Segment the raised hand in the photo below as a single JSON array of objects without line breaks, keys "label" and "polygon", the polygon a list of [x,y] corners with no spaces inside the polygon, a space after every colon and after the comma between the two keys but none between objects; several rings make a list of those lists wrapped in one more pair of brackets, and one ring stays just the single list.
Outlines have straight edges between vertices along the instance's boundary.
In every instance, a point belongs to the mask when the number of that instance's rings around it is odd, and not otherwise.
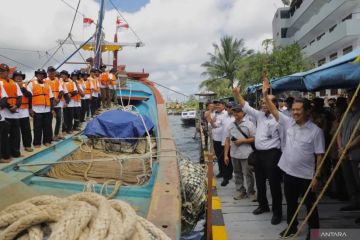
[{"label": "raised hand", "polygon": [[269,89],[270,89],[270,84],[268,79],[265,75],[263,78],[262,91],[263,94],[267,94]]},{"label": "raised hand", "polygon": [[236,87],[232,89],[234,97],[235,96],[239,96],[241,92],[241,89],[239,85],[238,87]]}]

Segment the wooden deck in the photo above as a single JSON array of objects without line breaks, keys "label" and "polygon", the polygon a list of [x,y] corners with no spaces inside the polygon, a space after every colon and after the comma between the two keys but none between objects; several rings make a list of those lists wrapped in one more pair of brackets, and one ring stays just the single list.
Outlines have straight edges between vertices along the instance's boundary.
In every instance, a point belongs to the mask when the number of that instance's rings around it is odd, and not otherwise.
[{"label": "wooden deck", "polygon": [[[226,187],[221,187],[220,184],[221,180],[217,180],[217,191],[221,201],[221,206],[226,229],[227,231],[227,239],[232,240],[270,240],[279,239],[279,233],[286,228],[286,203],[284,198],[283,201],[283,221],[278,225],[271,225],[270,221],[272,216],[271,212],[255,216],[251,213],[257,206],[257,202],[253,203],[248,199],[238,200],[234,200],[233,197],[235,193],[235,184],[233,179]],[[326,198],[321,201],[319,208],[320,224],[321,228],[360,228],[360,226],[355,224],[354,220],[358,217],[360,217],[360,211],[356,212],[342,212],[338,209],[347,204],[345,202],[340,202],[336,200]],[[306,238],[307,227],[305,227],[300,235],[297,239],[302,240]],[[306,211],[304,206],[299,218],[299,222],[304,219]],[[271,203],[270,189],[267,190],[269,203]],[[214,168],[217,172],[217,167],[215,164]]]}]

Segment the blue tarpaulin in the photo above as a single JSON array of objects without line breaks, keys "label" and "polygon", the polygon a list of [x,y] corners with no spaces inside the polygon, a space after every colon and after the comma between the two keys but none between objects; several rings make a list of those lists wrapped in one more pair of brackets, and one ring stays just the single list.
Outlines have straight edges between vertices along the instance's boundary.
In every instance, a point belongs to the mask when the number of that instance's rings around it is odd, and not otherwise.
[{"label": "blue tarpaulin", "polygon": [[[133,113],[120,110],[112,110],[104,113],[95,118],[88,123],[83,133],[88,137],[95,137],[118,138],[133,138],[142,137],[146,134],[146,130],[140,116]],[[154,126],[150,119],[146,116],[142,115],[147,129],[151,131]]]},{"label": "blue tarpaulin", "polygon": [[[350,88],[355,87],[360,83],[360,63],[353,63],[354,59],[360,55],[360,48],[353,51],[330,62],[321,66],[308,71],[299,73],[271,80],[272,90],[276,93],[292,90],[299,91],[316,91],[324,89]],[[261,83],[248,87],[249,92],[255,92],[257,88],[261,87]]]}]

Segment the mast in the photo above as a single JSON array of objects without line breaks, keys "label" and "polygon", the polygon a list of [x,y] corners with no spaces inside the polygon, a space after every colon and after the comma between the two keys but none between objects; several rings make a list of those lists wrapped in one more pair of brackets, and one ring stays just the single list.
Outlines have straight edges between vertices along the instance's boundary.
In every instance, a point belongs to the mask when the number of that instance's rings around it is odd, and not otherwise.
[{"label": "mast", "polygon": [[[116,50],[112,53],[114,54],[113,57],[113,68],[117,68],[118,60],[118,50]],[[114,36],[114,42],[116,43],[118,42],[117,31]]]},{"label": "mast", "polygon": [[104,14],[104,0],[101,0],[99,15],[96,34],[96,38],[95,53],[95,67],[98,68],[99,68],[101,60],[102,48],[101,50],[102,32],[102,26]]}]

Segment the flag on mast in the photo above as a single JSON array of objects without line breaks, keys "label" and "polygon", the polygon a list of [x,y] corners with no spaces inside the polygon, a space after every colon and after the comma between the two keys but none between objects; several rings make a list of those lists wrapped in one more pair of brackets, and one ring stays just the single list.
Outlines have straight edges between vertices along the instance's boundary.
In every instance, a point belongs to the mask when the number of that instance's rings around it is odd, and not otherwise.
[{"label": "flag on mast", "polygon": [[94,21],[94,20],[90,18],[84,17],[83,20],[83,24],[84,28],[90,26]]},{"label": "flag on mast", "polygon": [[116,23],[116,30],[117,32],[123,30],[123,29],[127,30],[129,27],[129,26],[126,22],[122,20],[118,17],[117,16]]}]

